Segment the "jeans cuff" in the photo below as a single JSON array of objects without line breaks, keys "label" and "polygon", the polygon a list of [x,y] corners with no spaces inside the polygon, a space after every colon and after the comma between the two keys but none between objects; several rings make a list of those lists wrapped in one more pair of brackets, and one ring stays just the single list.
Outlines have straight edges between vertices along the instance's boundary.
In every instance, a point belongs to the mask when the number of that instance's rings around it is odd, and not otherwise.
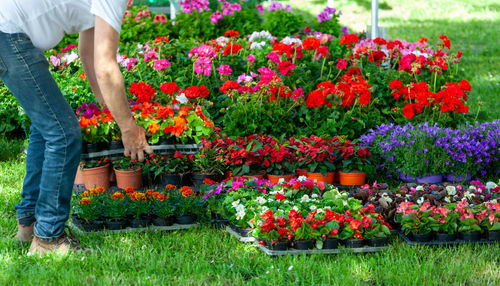
[{"label": "jeans cuff", "polygon": [[34,212],[32,213],[17,214],[17,219],[20,225],[29,226],[35,222],[36,221]]},{"label": "jeans cuff", "polygon": [[51,242],[56,240],[60,238],[64,233],[64,230],[61,234],[54,236],[50,237],[44,236],[39,234],[35,226],[34,231],[34,235],[39,238],[47,242]]}]

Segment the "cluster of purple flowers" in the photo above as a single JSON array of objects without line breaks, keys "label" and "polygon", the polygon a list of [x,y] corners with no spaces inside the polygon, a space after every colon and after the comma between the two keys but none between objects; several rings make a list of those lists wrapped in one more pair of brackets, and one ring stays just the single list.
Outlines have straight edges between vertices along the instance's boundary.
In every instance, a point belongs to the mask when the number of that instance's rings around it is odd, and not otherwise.
[{"label": "cluster of purple flowers", "polygon": [[268,12],[271,12],[280,10],[284,10],[288,12],[292,13],[293,11],[290,5],[288,3],[284,8],[282,4],[282,3],[274,1],[275,2],[272,2],[268,8]]},{"label": "cluster of purple flowers", "polygon": [[[237,3],[232,4],[226,1],[223,1],[223,3],[222,7],[220,9],[223,11],[217,11],[212,14],[210,18],[211,22],[215,24],[219,21],[223,19],[223,16],[230,15],[234,15],[234,12],[238,12],[241,11],[241,5]],[[219,0],[219,2],[222,2],[222,1]]]},{"label": "cluster of purple flowers", "polygon": [[[409,152],[415,152],[418,156],[422,156],[430,149],[437,150],[442,156],[438,158],[446,158],[444,162],[430,162],[438,164],[444,163],[442,168],[451,173],[462,174],[467,171],[470,175],[479,174],[483,177],[488,171],[495,171],[500,165],[500,119],[478,125],[467,124],[459,128],[447,128],[436,125],[422,124],[414,126],[409,124],[403,126],[392,124],[378,126],[360,138],[364,146],[370,147],[372,153],[377,154],[382,158],[384,166],[391,166],[397,168],[399,167],[393,163],[396,157]],[[416,143],[427,142],[423,145]]]},{"label": "cluster of purple flowers", "polygon": [[[331,8],[327,6],[321,13],[317,15],[317,19],[318,23],[322,23],[322,22],[331,20],[333,14],[334,16],[337,11],[335,8]],[[341,15],[341,11],[339,9],[338,13],[339,17]]]},{"label": "cluster of purple flowers", "polygon": [[92,116],[100,111],[99,107],[93,102],[88,104],[85,102],[83,102],[82,105],[77,108],[76,113],[78,115],[85,118],[90,119]]}]

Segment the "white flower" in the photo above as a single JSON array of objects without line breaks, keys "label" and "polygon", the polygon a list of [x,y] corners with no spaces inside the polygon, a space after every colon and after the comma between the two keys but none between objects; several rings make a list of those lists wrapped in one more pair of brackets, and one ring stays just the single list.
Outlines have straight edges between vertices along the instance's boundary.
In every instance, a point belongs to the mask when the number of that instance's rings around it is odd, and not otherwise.
[{"label": "white flower", "polygon": [[223,36],[220,37],[216,39],[217,44],[221,45],[221,46],[225,47],[229,40],[229,39]]},{"label": "white flower", "polygon": [[448,203],[451,203],[451,199],[450,201],[449,197],[445,197],[444,201]]},{"label": "white flower", "polygon": [[176,97],[176,99],[179,103],[184,104],[188,102],[188,100],[184,93],[182,93]]},{"label": "white flower", "polygon": [[417,202],[420,206],[424,201],[424,197],[420,197],[417,201]]},{"label": "white flower", "polygon": [[271,41],[273,38],[270,32],[266,31],[263,31],[259,32],[253,32],[249,37],[249,41],[251,42],[255,42],[258,40],[266,40]]},{"label": "white flower", "polygon": [[235,207],[240,204],[240,200],[238,199],[237,201],[233,201],[232,203],[232,207]]},{"label": "white flower", "polygon": [[291,271],[293,269],[293,265],[291,265],[288,269],[288,271]]},{"label": "white flower", "polygon": [[317,209],[318,208],[314,205],[311,205],[310,208],[311,211],[313,211]]},{"label": "white flower", "polygon": [[317,214],[321,214],[325,212],[324,209],[318,209],[317,212]]},{"label": "white flower", "polygon": [[68,64],[73,62],[74,61],[78,59],[78,54],[73,51],[71,53],[67,54],[65,54],[62,58],[64,62],[65,60]]},{"label": "white flower", "polygon": [[268,198],[267,202],[268,201],[269,202],[273,202],[275,200],[272,198]]},{"label": "white flower", "polygon": [[299,210],[297,206],[294,206],[292,209],[298,212]]},{"label": "white flower", "polygon": [[318,194],[312,194],[311,197],[315,199],[319,197]]},{"label": "white flower", "polygon": [[282,184],[286,182],[284,178],[280,178],[278,181],[278,184]]},{"label": "white flower", "polygon": [[261,211],[261,213],[267,212],[266,211],[270,209],[266,206],[262,206],[260,208],[259,206],[259,210]]},{"label": "white flower", "polygon": [[470,186],[469,189],[474,190],[474,191],[477,190],[476,186]]},{"label": "white flower", "polygon": [[489,181],[491,182],[487,182],[485,186],[488,191],[497,187],[498,185],[493,182]]},{"label": "white flower", "polygon": [[284,38],[281,41],[281,42],[287,44],[285,45],[289,45],[293,43],[300,45],[302,45],[302,41],[301,40],[296,38],[292,38],[288,36]]},{"label": "white flower", "polygon": [[308,179],[306,178],[308,177],[301,175],[303,176],[300,176],[296,179],[301,182],[302,182]]},{"label": "white flower", "polygon": [[416,187],[416,191],[423,191],[424,189],[425,188],[421,185],[420,185]]},{"label": "white flower", "polygon": [[257,197],[255,201],[260,204],[262,204],[266,203],[266,199],[261,196]]},{"label": "white flower", "polygon": [[251,46],[250,47],[251,50],[257,49],[262,50],[263,48],[266,44],[267,43],[263,41],[261,42],[252,42]]},{"label": "white flower", "polygon": [[284,204],[288,204],[291,202],[288,200],[283,200],[282,203]]},{"label": "white flower", "polygon": [[455,186],[447,186],[446,189],[449,196],[452,196],[456,194],[456,190]]},{"label": "white flower", "polygon": [[397,195],[396,193],[396,197],[402,197],[402,195],[398,193]]},{"label": "white flower", "polygon": [[384,193],[382,194],[382,198],[384,198],[388,203],[392,203],[393,202],[392,198],[388,195],[386,194],[388,193]]},{"label": "white flower", "polygon": [[474,195],[474,194],[468,191],[467,190],[464,194],[464,198],[465,197],[470,200],[472,200],[472,198]]},{"label": "white flower", "polygon": [[301,200],[299,201],[304,202],[309,202],[310,200],[309,196],[306,194],[301,198]]},{"label": "white flower", "polygon": [[245,206],[241,204],[240,204],[236,206],[235,209],[237,212],[244,212],[245,210]]},{"label": "white flower", "polygon": [[239,220],[243,219],[246,213],[243,211],[241,212],[237,212],[236,215],[236,219]]},{"label": "white flower", "polygon": [[497,199],[494,199],[489,201],[492,203],[495,204],[497,203]]}]

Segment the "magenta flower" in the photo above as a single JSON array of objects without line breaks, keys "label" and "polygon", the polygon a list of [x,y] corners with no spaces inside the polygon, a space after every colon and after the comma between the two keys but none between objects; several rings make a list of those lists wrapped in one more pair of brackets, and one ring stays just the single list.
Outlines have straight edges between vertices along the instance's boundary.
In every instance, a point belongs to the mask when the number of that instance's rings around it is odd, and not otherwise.
[{"label": "magenta flower", "polygon": [[51,55],[53,56],[50,56],[50,61],[54,67],[56,67],[60,65],[61,63],[60,59],[55,56]]},{"label": "magenta flower", "polygon": [[264,13],[264,9],[262,5],[258,4],[257,6],[256,4],[257,11],[258,9],[259,14],[263,14]]},{"label": "magenta flower", "polygon": [[230,76],[232,72],[232,70],[230,66],[228,65],[222,65],[216,70],[218,71],[220,75],[225,75]]},{"label": "magenta flower", "polygon": [[159,59],[161,60],[156,60],[154,64],[154,69],[157,70],[161,70],[166,69],[170,66],[170,62],[168,60],[164,59]]},{"label": "magenta flower", "polygon": [[198,74],[202,74],[202,72],[205,76],[209,76],[211,74],[212,70],[212,62],[210,58],[202,57],[195,62],[195,72]]},{"label": "magenta flower", "polygon": [[151,51],[147,52],[144,56],[144,62],[148,62],[155,59],[158,59],[158,55],[156,51]]},{"label": "magenta flower", "polygon": [[271,52],[265,57],[271,60],[273,62],[277,64],[281,63],[280,62],[280,57],[277,53],[273,51],[274,52]]},{"label": "magenta flower", "polygon": [[132,69],[137,62],[137,59],[132,57],[130,59],[129,57],[126,65],[127,69],[128,70]]},{"label": "magenta flower", "polygon": [[250,53],[247,57],[247,60],[250,62],[254,62],[256,59],[255,55],[251,54]]}]

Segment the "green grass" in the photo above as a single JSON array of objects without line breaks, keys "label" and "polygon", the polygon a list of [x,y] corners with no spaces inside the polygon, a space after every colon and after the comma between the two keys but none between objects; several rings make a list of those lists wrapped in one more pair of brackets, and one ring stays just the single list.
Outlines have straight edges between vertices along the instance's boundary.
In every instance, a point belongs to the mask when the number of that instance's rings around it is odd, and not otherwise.
[{"label": "green grass", "polygon": [[[464,53],[461,67],[465,73],[464,79],[470,82],[473,89],[469,96],[469,102],[470,112],[474,114],[478,111],[480,101],[486,103],[481,109],[484,113],[483,120],[491,120],[500,118],[500,38],[498,34],[498,27],[500,27],[500,3],[496,0],[436,0],[432,1],[414,0],[380,0],[379,19],[379,26],[388,28],[388,37],[411,41],[417,41],[423,36],[427,38],[431,44],[437,44],[439,35],[445,34],[450,38],[453,52],[458,50]],[[334,0],[335,8],[340,9],[343,13],[340,19],[341,23],[349,27],[356,32],[366,31],[366,25],[370,24],[371,0]],[[294,9],[315,15],[322,11],[328,1],[313,1],[291,0],[282,2],[291,4]]]},{"label": "green grass", "polygon": [[27,248],[19,249],[14,238],[16,227],[14,204],[20,200],[20,193],[25,161],[21,158],[0,163],[0,285],[200,285],[380,285],[449,285],[498,285],[500,281],[500,244],[483,246],[465,245],[452,248],[409,247],[396,236],[392,238],[393,247],[387,252],[371,254],[353,254],[297,256],[274,258],[268,257],[253,246],[242,244],[223,230],[216,230],[205,224],[200,228],[182,231],[79,236],[83,245],[95,250],[91,255],[73,254],[63,257],[52,255],[40,258],[26,256]]}]

